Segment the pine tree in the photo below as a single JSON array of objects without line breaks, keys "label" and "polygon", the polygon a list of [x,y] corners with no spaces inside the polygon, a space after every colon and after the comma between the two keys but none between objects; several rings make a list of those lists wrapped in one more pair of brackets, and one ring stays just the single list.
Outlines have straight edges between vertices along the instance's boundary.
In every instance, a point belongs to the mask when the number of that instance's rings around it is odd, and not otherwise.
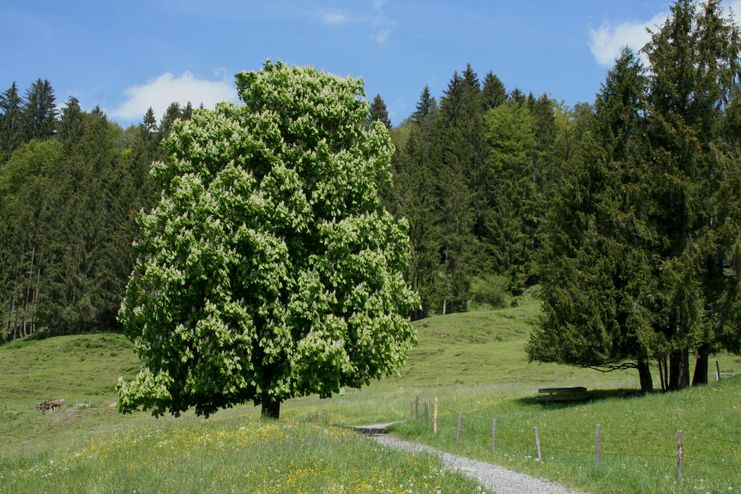
[{"label": "pine tree", "polygon": [[164,140],[170,133],[172,129],[174,123],[181,118],[181,111],[179,103],[174,102],[169,105],[162,118],[159,127],[160,140]]},{"label": "pine tree", "polygon": [[637,368],[643,391],[650,391],[653,385],[648,365],[650,355],[652,314],[648,307],[654,288],[650,271],[650,256],[642,239],[645,231],[645,211],[641,209],[640,190],[644,182],[641,172],[642,154],[645,149],[645,80],[642,67],[632,52],[626,50],[609,73],[595,104],[595,114],[587,132],[582,133],[577,150],[568,162],[560,184],[554,191],[553,204],[547,218],[545,242],[539,257],[539,263],[545,314],[543,324],[531,336],[528,352],[531,359],[607,369]]},{"label": "pine tree", "polygon": [[186,105],[183,109],[181,113],[181,116],[182,120],[187,120],[191,119],[193,113],[193,109],[192,105],[190,101],[188,101]]},{"label": "pine tree", "polygon": [[484,263],[483,255],[477,248],[477,230],[483,222],[483,209],[482,204],[486,162],[486,149],[483,134],[483,116],[478,78],[469,64],[461,77],[457,72],[453,74],[441,103],[435,131],[434,146],[430,153],[437,184],[437,215],[439,219],[440,268],[436,288],[438,308],[444,313],[465,310],[470,296],[471,275]]},{"label": "pine tree", "polygon": [[402,148],[398,148],[395,157],[395,172],[394,181],[397,200],[397,215],[405,217],[409,223],[409,235],[412,247],[412,257],[407,278],[413,289],[421,296],[421,309],[411,315],[416,319],[426,316],[433,310],[440,310],[442,301],[438,300],[435,289],[440,276],[440,257],[441,247],[440,222],[437,216],[438,185],[434,171],[430,165],[434,162],[435,134],[437,111],[434,98],[430,97],[429,88],[424,88],[417,106],[419,112],[410,123],[409,137]]},{"label": "pine tree", "polygon": [[485,77],[482,92],[482,98],[483,110],[486,111],[499,106],[507,100],[507,95],[503,83],[496,75],[491,72],[488,72]]},{"label": "pine tree", "polygon": [[726,333],[731,309],[738,290],[734,252],[737,248],[741,226],[741,211],[723,203],[735,194],[727,195],[727,189],[738,189],[738,151],[729,153],[723,134],[724,110],[739,91],[739,29],[731,19],[723,18],[720,1],[711,0],[700,9],[691,0],[678,0],[671,8],[670,15],[661,29],[654,33],[646,50],[652,69],[648,114],[648,133],[651,143],[650,189],[646,198],[652,209],[650,220],[657,237],[655,275],[659,282],[659,295],[655,309],[661,316],[656,326],[656,333],[669,358],[668,388],[677,389],[689,385],[689,352],[693,350],[699,355],[695,383],[706,382],[708,355],[720,347],[719,335]]},{"label": "pine tree", "polygon": [[157,130],[157,123],[155,115],[152,107],[149,107],[143,118],[142,125],[142,129],[150,134],[154,134]]},{"label": "pine tree", "polygon": [[520,104],[522,105],[526,103],[527,99],[523,92],[517,88],[516,88],[510,92],[509,99],[516,103],[516,104]]},{"label": "pine tree", "polygon": [[489,111],[486,115],[487,140],[489,147],[488,183],[485,224],[483,237],[492,261],[492,270],[506,276],[509,290],[520,294],[527,285],[535,270],[532,255],[537,247],[535,239],[537,231],[542,201],[534,175],[536,148],[536,121],[526,106],[508,102]]},{"label": "pine tree", "polygon": [[425,86],[422,92],[419,100],[416,105],[416,109],[412,116],[413,121],[420,122],[437,109],[437,103],[430,93],[429,87]]},{"label": "pine tree", "polygon": [[[24,140],[23,102],[18,93],[17,87],[14,81],[10,88],[0,95],[0,154],[4,153],[8,155],[21,144]],[[4,160],[0,159],[0,162]]]},{"label": "pine tree", "polygon": [[53,88],[48,80],[37,79],[26,92],[26,102],[24,106],[25,130],[25,137],[27,140],[34,139],[45,139],[53,136],[56,128],[56,122],[57,112]]},{"label": "pine tree", "polygon": [[79,139],[84,131],[83,127],[84,123],[83,114],[78,101],[75,97],[70,96],[62,112],[59,124],[58,138],[64,142],[69,141],[75,141]]},{"label": "pine tree", "polygon": [[370,122],[379,121],[385,125],[387,129],[391,129],[391,124],[388,113],[386,105],[384,101],[378,93],[374,98],[370,106],[369,111],[369,116]]}]

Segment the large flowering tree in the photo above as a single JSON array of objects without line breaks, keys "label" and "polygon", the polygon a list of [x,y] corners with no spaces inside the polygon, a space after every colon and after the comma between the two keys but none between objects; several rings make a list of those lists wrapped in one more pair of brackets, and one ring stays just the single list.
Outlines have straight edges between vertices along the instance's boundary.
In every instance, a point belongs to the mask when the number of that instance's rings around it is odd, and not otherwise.
[{"label": "large flowering tree", "polygon": [[387,129],[379,121],[367,126],[368,104],[363,98],[363,81],[329,75],[310,68],[267,62],[261,71],[237,73],[235,82],[244,105],[220,104],[214,111],[198,110],[191,120],[176,124],[167,142],[168,160],[153,165],[152,175],[163,191],[158,205],[140,218],[142,238],[135,246],[137,259],[120,311],[120,319],[145,366],[131,382],[119,381],[119,410],[151,409],[156,416],[168,411],[176,415],[191,407],[205,416],[221,408],[249,401],[262,405],[262,416],[278,418],[282,400],[312,393],[327,398],[344,386],[359,387],[401,368],[415,335],[406,315],[420,304],[402,276],[411,254],[405,223],[395,220],[383,207],[378,191],[390,181],[390,161],[393,150]]}]

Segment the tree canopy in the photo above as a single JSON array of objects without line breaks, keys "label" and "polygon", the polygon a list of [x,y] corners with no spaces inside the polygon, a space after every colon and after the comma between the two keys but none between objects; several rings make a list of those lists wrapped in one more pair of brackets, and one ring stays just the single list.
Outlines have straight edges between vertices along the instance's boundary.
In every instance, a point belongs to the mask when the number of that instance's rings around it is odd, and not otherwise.
[{"label": "tree canopy", "polygon": [[236,82],[243,105],[221,104],[213,111],[195,110],[190,121],[176,121],[167,140],[168,158],[154,165],[152,173],[163,192],[159,203],[139,220],[143,236],[136,246],[137,261],[119,315],[145,366],[133,381],[119,383],[120,409],[127,412],[138,407],[177,414],[193,406],[198,414],[208,415],[220,408],[248,401],[261,405],[263,415],[277,418],[282,400],[314,393],[326,398],[346,386],[358,387],[399,369],[415,337],[407,315],[419,306],[418,296],[408,288],[403,276],[411,256],[406,223],[394,219],[381,202],[378,189],[391,180],[390,163],[393,150],[387,129],[380,121],[366,125],[368,114],[361,81],[336,77],[316,70],[267,62],[261,71],[237,73]]}]

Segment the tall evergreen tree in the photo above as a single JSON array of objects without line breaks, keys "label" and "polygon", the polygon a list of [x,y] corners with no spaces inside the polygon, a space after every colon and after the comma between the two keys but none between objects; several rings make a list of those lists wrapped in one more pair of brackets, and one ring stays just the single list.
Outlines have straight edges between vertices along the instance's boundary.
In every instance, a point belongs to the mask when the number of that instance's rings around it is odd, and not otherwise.
[{"label": "tall evergreen tree", "polygon": [[25,139],[45,139],[53,136],[56,128],[56,124],[57,110],[53,88],[48,80],[37,79],[26,92],[26,102],[24,106],[25,130]]},{"label": "tall evergreen tree", "polygon": [[173,101],[166,110],[160,122],[159,128],[160,140],[166,139],[169,135],[175,122],[180,119],[182,115],[179,103]]},{"label": "tall evergreen tree", "polygon": [[146,112],[143,118],[142,125],[142,129],[150,134],[154,134],[157,130],[157,123],[155,115],[152,107],[149,107]]},{"label": "tall evergreen tree", "polygon": [[416,319],[427,315],[434,310],[440,310],[441,303],[435,291],[437,282],[442,275],[440,261],[441,244],[440,223],[437,217],[438,207],[438,183],[433,169],[430,165],[434,159],[433,151],[437,111],[434,98],[430,97],[429,89],[425,88],[417,105],[418,113],[409,124],[409,137],[403,147],[397,150],[395,157],[395,176],[394,180],[397,200],[397,215],[405,217],[409,223],[409,235],[412,246],[412,257],[407,278],[412,287],[421,296],[421,309],[411,315]]},{"label": "tall evergreen tree", "polygon": [[58,138],[64,142],[79,140],[84,130],[84,122],[83,113],[76,97],[70,96],[62,112],[59,124]]},{"label": "tall evergreen tree", "polygon": [[643,391],[650,391],[653,385],[648,363],[650,355],[652,314],[649,306],[654,287],[651,275],[650,256],[642,240],[646,227],[639,193],[644,181],[641,172],[642,157],[645,147],[645,80],[642,67],[633,53],[626,50],[608,74],[595,103],[595,114],[587,132],[582,133],[578,148],[570,160],[553,197],[553,203],[545,226],[546,237],[539,259],[545,317],[542,326],[531,335],[528,350],[531,359],[607,369],[637,368]]},{"label": "tall evergreen tree", "polygon": [[485,77],[482,92],[482,98],[483,110],[486,111],[499,106],[507,100],[507,96],[505,88],[501,80],[496,75],[491,72],[488,72]]},{"label": "tall evergreen tree", "polygon": [[0,95],[0,153],[9,154],[21,144],[24,140],[23,102],[18,93],[17,87],[14,81],[10,88]]},{"label": "tall evergreen tree", "polygon": [[708,354],[720,345],[718,337],[727,331],[730,307],[738,284],[734,256],[741,234],[741,210],[726,207],[722,196],[729,188],[738,191],[738,153],[729,155],[723,139],[723,120],[733,94],[738,94],[739,78],[739,27],[723,15],[719,0],[710,0],[700,9],[692,0],[676,0],[663,27],[654,33],[646,50],[652,68],[648,115],[648,132],[652,149],[650,176],[651,189],[646,194],[652,208],[650,220],[657,237],[655,275],[660,283],[656,309],[661,316],[655,329],[669,357],[669,388],[676,389],[689,385],[689,352],[696,351],[699,356],[695,383],[706,382]]},{"label": "tall evergreen tree", "polygon": [[486,115],[487,138],[489,147],[488,185],[484,234],[487,251],[492,261],[492,269],[496,272],[507,276],[509,290],[519,294],[528,284],[529,279],[534,275],[533,254],[537,246],[535,239],[539,223],[542,200],[534,175],[536,148],[536,122],[527,107],[510,101],[489,111]]},{"label": "tall evergreen tree", "polygon": [[483,115],[478,78],[469,64],[461,77],[457,72],[453,74],[441,103],[434,138],[435,146],[432,152],[433,167],[437,182],[437,213],[440,223],[440,261],[441,267],[437,281],[438,304],[444,313],[465,310],[469,299],[472,273],[478,271],[484,261],[478,249],[476,232],[483,223],[483,209],[482,205],[487,151],[483,134]]},{"label": "tall evergreen tree", "polygon": [[371,122],[375,121],[379,121],[385,125],[387,129],[391,129],[391,124],[388,113],[386,105],[384,101],[378,93],[374,98],[370,106],[369,111],[369,118]]},{"label": "tall evergreen tree", "polygon": [[416,110],[412,115],[412,119],[417,122],[421,122],[426,117],[432,113],[437,109],[437,104],[435,98],[432,97],[428,86],[426,84],[416,105]]}]

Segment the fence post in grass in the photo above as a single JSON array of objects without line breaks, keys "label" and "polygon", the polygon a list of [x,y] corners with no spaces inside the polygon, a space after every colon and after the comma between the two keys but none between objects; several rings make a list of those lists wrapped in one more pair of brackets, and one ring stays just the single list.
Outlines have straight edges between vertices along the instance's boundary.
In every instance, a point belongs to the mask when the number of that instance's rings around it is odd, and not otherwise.
[{"label": "fence post in grass", "polygon": [[419,419],[419,396],[416,396],[415,399],[414,406],[415,418]]},{"label": "fence post in grass", "polygon": [[494,418],[492,422],[492,441],[491,445],[493,453],[495,450],[496,452],[496,418]]},{"label": "fence post in grass", "polygon": [[537,461],[542,461],[541,449],[539,437],[538,428],[534,427],[535,442],[536,446],[537,457]]},{"label": "fence post in grass", "polygon": [[437,435],[438,429],[438,399],[436,396],[434,399],[433,424],[433,433]]},{"label": "fence post in grass", "polygon": [[596,424],[596,428],[595,437],[596,441],[595,450],[595,465],[596,469],[600,469],[601,455],[601,431],[600,424]]},{"label": "fence post in grass", "polygon": [[410,418],[414,418],[414,400],[410,400]]},{"label": "fence post in grass", "polygon": [[678,453],[678,469],[677,474],[680,481],[683,479],[683,468],[684,450],[683,431],[679,429],[677,433],[677,437],[678,445],[677,443]]},{"label": "fence post in grass", "polygon": [[716,370],[715,375],[716,381],[717,383],[720,379],[720,375],[719,364],[717,360],[716,361]]},{"label": "fence post in grass", "polygon": [[429,420],[429,403],[426,399],[424,402],[424,411],[423,415],[424,415],[425,424],[428,424]]},{"label": "fence post in grass", "polygon": [[456,438],[456,442],[459,442],[460,440],[462,428],[462,416],[463,416],[462,412],[459,412],[458,417],[457,425]]}]

